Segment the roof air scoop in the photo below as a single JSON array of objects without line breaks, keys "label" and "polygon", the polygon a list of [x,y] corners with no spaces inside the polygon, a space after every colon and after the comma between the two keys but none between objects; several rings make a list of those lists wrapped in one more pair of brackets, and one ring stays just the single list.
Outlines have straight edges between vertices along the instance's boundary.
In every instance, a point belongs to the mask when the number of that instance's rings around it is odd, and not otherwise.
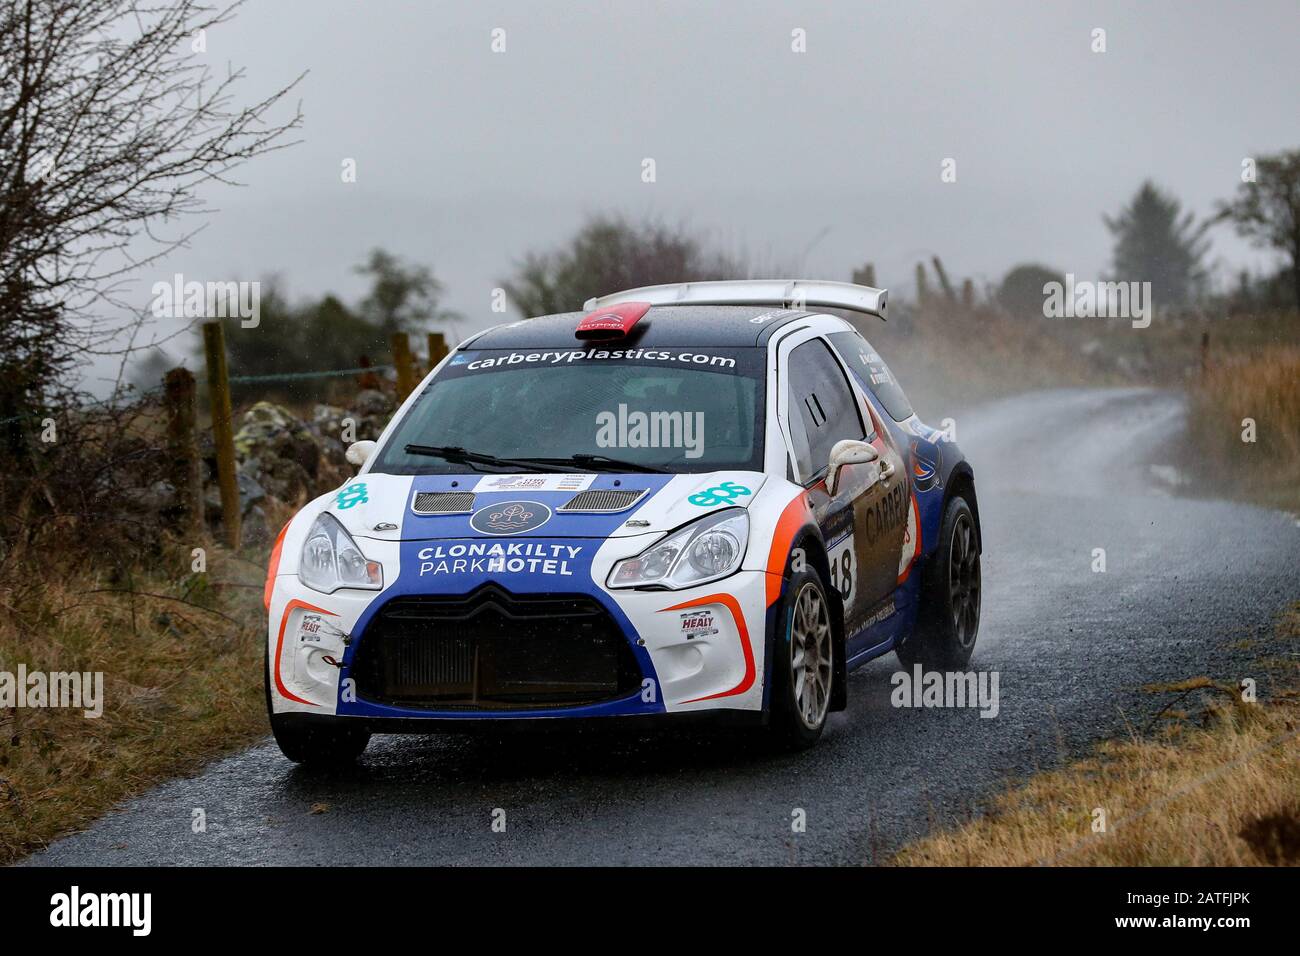
[{"label": "roof air scoop", "polygon": [[596,309],[585,316],[576,327],[575,334],[577,338],[585,340],[607,340],[623,338],[629,334],[632,328],[645,314],[651,308],[652,303],[641,301],[625,301],[607,307]]}]

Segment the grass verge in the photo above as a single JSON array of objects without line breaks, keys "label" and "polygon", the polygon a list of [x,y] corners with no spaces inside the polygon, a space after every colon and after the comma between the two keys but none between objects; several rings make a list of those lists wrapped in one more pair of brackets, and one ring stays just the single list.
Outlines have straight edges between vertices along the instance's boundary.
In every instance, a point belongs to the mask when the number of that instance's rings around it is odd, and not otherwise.
[{"label": "grass verge", "polygon": [[1300,513],[1300,347],[1293,346],[1243,353],[1211,366],[1190,392],[1189,430],[1193,455],[1210,484],[1234,497]]},{"label": "grass verge", "polygon": [[[1170,697],[1160,730],[1153,734],[1105,742],[1091,756],[1054,771],[1041,773],[994,798],[985,815],[953,830],[937,833],[904,847],[891,861],[894,865],[981,865],[1188,866],[1300,865],[1300,606],[1297,602],[1278,623],[1283,656],[1262,662],[1277,690],[1257,703],[1245,703],[1239,690],[1201,678],[1147,690]],[[1209,698],[1197,714],[1177,710],[1193,692]],[[1098,811],[1104,812],[1105,830],[1097,831]]]},{"label": "grass verge", "polygon": [[118,803],[161,781],[198,770],[213,757],[242,748],[267,732],[262,685],[263,567],[209,546],[206,572],[194,573],[190,551],[177,547],[164,554],[163,564],[177,567],[176,574],[61,575],[50,567],[30,586],[0,590],[0,671],[15,673],[21,663],[30,672],[103,672],[103,714],[89,719],[80,709],[0,707],[0,865],[39,849],[58,836],[79,829]]}]

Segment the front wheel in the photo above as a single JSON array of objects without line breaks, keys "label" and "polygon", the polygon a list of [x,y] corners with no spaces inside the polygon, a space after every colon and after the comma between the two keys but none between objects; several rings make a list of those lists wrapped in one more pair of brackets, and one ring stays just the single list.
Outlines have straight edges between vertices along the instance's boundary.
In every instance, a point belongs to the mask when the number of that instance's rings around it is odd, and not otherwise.
[{"label": "front wheel", "polygon": [[823,583],[817,574],[810,569],[794,574],[788,587],[782,620],[784,626],[776,642],[773,665],[772,728],[779,738],[798,749],[810,747],[817,742],[823,731],[831,697],[834,668],[833,618]]},{"label": "front wheel", "polygon": [[941,527],[940,542],[927,570],[916,631],[896,652],[903,665],[909,669],[919,662],[925,669],[944,670],[964,669],[969,663],[978,633],[981,597],[980,555],[974,515],[966,500],[958,495],[948,502]]}]

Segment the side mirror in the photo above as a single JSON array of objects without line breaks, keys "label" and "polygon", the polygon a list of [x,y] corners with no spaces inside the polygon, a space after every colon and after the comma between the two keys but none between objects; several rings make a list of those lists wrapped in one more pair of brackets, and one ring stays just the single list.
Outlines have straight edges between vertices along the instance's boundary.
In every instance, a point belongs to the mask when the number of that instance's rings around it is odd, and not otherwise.
[{"label": "side mirror", "polygon": [[866,442],[859,440],[845,439],[836,443],[831,450],[829,458],[829,467],[827,475],[827,489],[831,497],[835,495],[839,487],[841,470],[845,465],[866,464],[877,460],[880,456],[873,446]]},{"label": "side mirror", "polygon": [[351,443],[346,450],[345,457],[348,462],[359,467],[364,465],[373,453],[376,447],[376,441],[364,440]]}]

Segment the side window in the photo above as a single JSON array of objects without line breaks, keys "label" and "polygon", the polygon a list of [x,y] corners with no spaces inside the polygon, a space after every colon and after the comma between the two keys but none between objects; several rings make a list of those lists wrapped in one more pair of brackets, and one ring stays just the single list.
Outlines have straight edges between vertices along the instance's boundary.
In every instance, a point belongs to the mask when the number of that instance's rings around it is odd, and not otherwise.
[{"label": "side window", "polygon": [[868,342],[857,333],[848,332],[831,333],[828,337],[847,364],[855,373],[864,387],[870,389],[894,421],[904,421],[913,414],[913,409],[896,378],[892,374],[883,359]]},{"label": "side window", "polygon": [[788,424],[798,471],[797,480],[803,480],[815,473],[817,469],[813,462],[809,447],[809,441],[805,425],[805,419],[794,406],[795,398],[791,391]]},{"label": "side window", "polygon": [[841,368],[827,345],[821,339],[813,339],[796,347],[789,357],[789,425],[801,477],[806,481],[826,470],[832,446],[842,439],[863,439],[866,435],[855,397]]}]

